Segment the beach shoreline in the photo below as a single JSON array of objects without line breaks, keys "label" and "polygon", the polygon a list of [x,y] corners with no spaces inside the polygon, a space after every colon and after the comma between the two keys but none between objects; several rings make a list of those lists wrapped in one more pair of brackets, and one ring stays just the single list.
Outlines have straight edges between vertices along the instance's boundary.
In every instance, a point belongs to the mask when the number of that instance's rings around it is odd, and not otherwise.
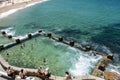
[{"label": "beach shoreline", "polygon": [[33,5],[47,1],[48,0],[33,0],[29,1],[25,2],[27,1],[23,2],[22,2],[11,4],[13,3],[10,4],[11,3],[7,3],[9,4],[11,5],[7,5],[3,7],[0,7],[0,19],[5,17],[19,10],[29,7]]}]

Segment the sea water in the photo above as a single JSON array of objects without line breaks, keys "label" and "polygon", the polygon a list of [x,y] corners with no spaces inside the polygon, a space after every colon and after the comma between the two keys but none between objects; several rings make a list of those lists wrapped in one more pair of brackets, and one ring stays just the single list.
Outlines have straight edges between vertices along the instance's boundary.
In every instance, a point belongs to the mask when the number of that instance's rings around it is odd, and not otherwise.
[{"label": "sea water", "polygon": [[[34,5],[24,9],[20,10],[15,13],[12,14],[7,17],[0,19],[0,28],[2,29],[9,28],[13,28],[13,32],[14,30],[15,32],[14,36],[22,36],[35,31],[39,29],[42,29],[47,32],[51,32],[63,37],[68,40],[72,40],[84,46],[87,44],[91,45],[94,50],[98,51],[103,52],[106,54],[112,53],[116,55],[115,65],[120,65],[119,60],[120,62],[120,53],[119,55],[120,49],[120,1],[118,0],[99,0],[101,1],[95,0],[49,0],[49,1],[39,4]],[[97,62],[100,59],[91,57],[91,58],[86,57],[83,52],[79,51],[79,57],[75,63],[74,60],[70,60],[74,62],[74,66],[71,62],[72,67],[69,66],[69,69],[68,66],[65,70],[70,69],[68,70],[77,75],[78,75],[77,69],[79,69],[81,65],[83,66],[87,66],[81,63],[83,62],[79,62],[84,60],[83,59],[85,59],[87,64],[89,63],[91,64],[88,65],[93,66],[94,60],[92,63],[88,62],[93,60],[92,59],[96,59]],[[82,67],[86,71],[85,75],[86,74],[92,69]],[[68,57],[67,53],[70,53],[67,51],[62,51],[66,53],[66,54],[67,55],[63,54],[61,54],[65,57],[63,58]],[[53,52],[59,53],[52,48]],[[61,48],[57,51],[62,50],[62,46]],[[82,58],[80,56],[81,55],[80,53],[82,53]],[[48,45],[50,46],[54,45],[52,44]],[[70,50],[74,51],[74,50],[70,48]],[[73,59],[76,57],[75,55]],[[46,51],[48,49],[44,50]],[[47,52],[43,52],[46,53],[48,53]]]}]

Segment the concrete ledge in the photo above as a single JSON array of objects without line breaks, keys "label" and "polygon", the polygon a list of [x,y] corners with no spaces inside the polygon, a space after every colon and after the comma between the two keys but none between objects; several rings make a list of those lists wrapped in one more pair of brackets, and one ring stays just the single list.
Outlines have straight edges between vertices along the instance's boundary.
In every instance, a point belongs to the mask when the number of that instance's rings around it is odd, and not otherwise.
[{"label": "concrete ledge", "polygon": [[115,72],[105,71],[104,74],[105,80],[120,80],[120,74],[119,74]]},{"label": "concrete ledge", "polygon": [[94,76],[98,76],[99,77],[103,76],[103,72],[104,72],[109,63],[111,63],[111,60],[106,57],[108,56],[102,56],[102,58],[97,65],[92,74]]},{"label": "concrete ledge", "polygon": [[[11,67],[14,69],[16,75],[18,75],[21,69],[23,69],[27,72],[26,75],[29,76],[34,76],[42,78],[44,76],[40,75],[38,76],[37,72],[36,74],[37,70],[37,69],[23,68],[18,67],[14,66],[11,66],[8,62],[7,63],[1,55],[0,56],[0,63],[4,70],[8,69],[6,68],[10,66]],[[49,80],[53,80],[57,78],[59,79],[57,80],[61,79],[60,80],[64,79],[64,77],[62,77],[51,75],[50,79],[46,79]]]}]

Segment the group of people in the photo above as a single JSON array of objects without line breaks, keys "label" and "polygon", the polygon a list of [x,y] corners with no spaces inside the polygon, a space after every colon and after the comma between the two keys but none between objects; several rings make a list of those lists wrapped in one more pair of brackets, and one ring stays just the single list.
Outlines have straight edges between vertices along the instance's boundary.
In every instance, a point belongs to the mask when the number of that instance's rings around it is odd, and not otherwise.
[{"label": "group of people", "polygon": [[[12,69],[14,68],[8,67],[6,70],[8,76],[12,78],[13,79],[15,79],[15,75],[16,75],[15,71]],[[22,68],[19,73],[19,78],[21,79],[25,79],[26,77],[26,73]]]},{"label": "group of people", "polygon": [[[43,80],[45,80],[45,78],[49,78],[51,74],[50,73],[48,70],[48,68],[45,69],[45,71],[42,67],[38,67],[37,73],[39,77],[39,75],[43,76]],[[65,74],[65,80],[72,80],[71,74],[69,72],[65,72],[66,76]]]},{"label": "group of people", "polygon": [[[49,78],[51,75],[50,71],[49,73],[49,68],[46,68],[45,70],[41,67],[40,66],[37,70],[37,74],[39,78],[40,76],[42,79],[43,80],[49,79]],[[14,68],[8,67],[6,70],[8,76],[12,78],[13,79],[15,79],[15,71],[12,69]],[[18,78],[21,79],[26,79],[26,73],[22,68],[19,73],[19,74]],[[65,80],[72,80],[71,74],[69,72],[65,72],[66,76],[65,74]]]}]

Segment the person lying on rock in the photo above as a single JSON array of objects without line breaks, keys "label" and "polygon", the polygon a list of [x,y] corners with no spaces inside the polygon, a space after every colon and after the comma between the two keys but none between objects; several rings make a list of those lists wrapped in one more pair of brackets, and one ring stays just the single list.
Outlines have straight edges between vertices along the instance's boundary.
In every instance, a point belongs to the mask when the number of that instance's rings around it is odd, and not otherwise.
[{"label": "person lying on rock", "polygon": [[6,70],[8,76],[12,78],[15,78],[15,74],[14,70],[10,67],[9,66]]}]

